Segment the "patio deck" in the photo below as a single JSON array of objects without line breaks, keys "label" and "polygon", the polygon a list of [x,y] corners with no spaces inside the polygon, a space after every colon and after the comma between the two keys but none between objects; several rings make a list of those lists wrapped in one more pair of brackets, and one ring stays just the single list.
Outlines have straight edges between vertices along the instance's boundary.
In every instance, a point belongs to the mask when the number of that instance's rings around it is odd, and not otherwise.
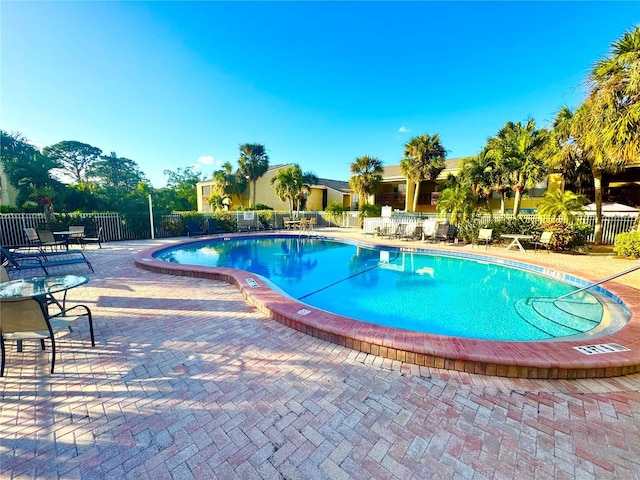
[{"label": "patio deck", "polygon": [[[84,324],[59,340],[59,355],[54,376],[48,373],[49,351],[41,352],[34,342],[18,354],[12,346],[7,359],[6,377],[0,379],[0,478],[165,478],[364,479],[493,478],[640,478],[640,374],[599,379],[547,380],[499,377],[416,365],[369,354],[306,335],[267,317],[249,304],[235,286],[216,280],[155,274],[135,267],[133,256],[149,248],[173,242],[157,241],[108,243],[102,250],[87,248],[86,253],[96,271],[88,285],[69,291],[69,301],[87,303],[94,313],[97,346],[91,349]],[[604,255],[576,256],[558,254],[506,252],[493,247],[490,254],[540,263],[593,280],[628,268],[629,262]],[[637,290],[640,285],[638,271],[614,283]],[[56,272],[80,271],[80,266],[57,267]]]}]

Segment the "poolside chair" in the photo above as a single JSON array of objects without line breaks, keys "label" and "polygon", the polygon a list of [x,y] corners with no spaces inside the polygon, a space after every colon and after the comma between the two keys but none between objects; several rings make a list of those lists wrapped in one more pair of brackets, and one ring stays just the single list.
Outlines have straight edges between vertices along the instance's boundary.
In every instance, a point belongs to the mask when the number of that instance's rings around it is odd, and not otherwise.
[{"label": "poolside chair", "polygon": [[423,237],[424,239],[432,242],[436,241],[437,221],[435,220],[425,220],[423,224]]},{"label": "poolside chair", "polygon": [[305,217],[304,217],[300,219],[299,230],[299,232],[302,232],[308,230],[309,224],[308,219]]},{"label": "poolside chair", "polygon": [[187,235],[190,236],[201,236],[206,235],[206,232],[202,230],[200,226],[195,221],[191,220],[189,220],[186,225],[187,231]]},{"label": "poolside chair", "polygon": [[209,218],[207,224],[207,233],[211,235],[218,234],[227,233],[217,224],[217,220],[215,219]]},{"label": "poolside chair", "polygon": [[405,230],[405,234],[403,237],[404,240],[422,240],[423,238],[423,226],[421,225],[416,225],[412,231]]},{"label": "poolside chair", "polygon": [[285,229],[289,229],[291,226],[292,225],[288,222],[292,222],[291,221],[290,217],[286,216],[284,216],[283,219],[283,226]]},{"label": "poolside chair", "polygon": [[314,231],[317,224],[317,218],[315,217],[311,217],[309,221],[308,228],[309,232]]},{"label": "poolside chair", "polygon": [[36,231],[36,229],[29,227],[23,228],[26,238],[26,244],[28,248],[34,247],[41,250],[47,247],[51,247],[51,251],[59,246],[64,246],[66,242],[57,240],[50,231]]},{"label": "poolside chair", "polygon": [[10,281],[10,278],[6,269],[4,266],[0,265],[0,282],[5,282]]},{"label": "poolside chair", "polygon": [[62,266],[85,263],[92,272],[94,272],[93,267],[80,250],[72,250],[56,252],[25,253],[11,252],[7,249],[0,246],[0,264],[14,270],[42,269],[47,274],[50,267]]},{"label": "poolside chair", "polygon": [[23,230],[25,234],[26,240],[26,247],[33,247],[40,248],[41,242],[35,229],[30,227],[24,227]]},{"label": "poolside chair", "polygon": [[101,243],[104,241],[102,231],[103,231],[103,227],[99,227],[96,234],[94,235],[88,234],[90,235],[85,235],[82,240],[83,244],[92,243],[97,243],[100,249],[101,247]]},{"label": "poolside chair", "polygon": [[83,242],[85,235],[85,225],[71,225],[68,229],[71,233],[68,238],[69,242],[74,242],[78,243],[78,245],[82,246],[84,242]]},{"label": "poolside chair", "polygon": [[483,242],[485,243],[485,247],[488,249],[489,244],[492,242],[492,229],[489,229],[483,228],[479,230],[478,239],[478,245],[479,245]]},{"label": "poolside chair", "polygon": [[389,238],[394,238],[398,239],[402,238],[405,234],[406,228],[406,223],[398,223],[394,230],[393,228],[385,235]]},{"label": "poolside chair", "polygon": [[[45,348],[45,339],[51,339],[51,373],[54,373],[56,348],[55,339],[55,334],[67,328],[74,322],[84,317],[88,319],[92,346],[95,346],[94,332],[91,312],[86,305],[77,305],[54,315],[49,315],[46,303],[37,298],[21,298],[19,299],[4,299],[0,304],[0,345],[1,355],[0,376],[4,376],[4,372],[6,357],[6,351],[5,340],[17,340],[19,344],[23,340],[40,340],[41,348]],[[84,310],[84,313],[75,313],[75,309]]]},{"label": "poolside chair", "polygon": [[57,249],[60,247],[65,247],[68,251],[68,242],[69,238],[67,237],[64,239],[56,239],[55,236],[51,230],[38,230],[37,234],[41,242],[41,249],[46,246],[51,247],[51,250]]},{"label": "poolside chair", "polygon": [[548,254],[552,246],[551,242],[553,237],[553,232],[549,231],[544,231],[537,240],[531,242],[534,246],[534,251],[537,251],[538,248],[546,248]]}]

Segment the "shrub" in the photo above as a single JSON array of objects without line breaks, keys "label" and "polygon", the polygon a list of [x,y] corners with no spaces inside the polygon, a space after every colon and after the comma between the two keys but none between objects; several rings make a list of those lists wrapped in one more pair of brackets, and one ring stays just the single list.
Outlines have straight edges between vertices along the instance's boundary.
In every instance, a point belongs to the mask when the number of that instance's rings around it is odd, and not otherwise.
[{"label": "shrub", "polygon": [[377,205],[372,205],[366,204],[368,205],[362,205],[359,212],[359,218],[360,228],[362,228],[364,223],[364,218],[369,217],[381,217],[381,211],[382,207]]},{"label": "shrub", "polygon": [[577,249],[585,246],[587,237],[592,233],[593,227],[587,224],[570,224],[560,221],[553,221],[551,222],[546,222],[540,225],[541,231],[549,231],[553,232],[553,237],[551,243],[552,248],[560,250],[566,250]]},{"label": "shrub", "polygon": [[348,209],[339,202],[335,201],[329,201],[325,209],[326,216],[327,220],[337,223],[337,219],[342,218],[342,216]]},{"label": "shrub", "polygon": [[634,258],[640,258],[640,232],[629,232],[627,233],[623,233],[616,235],[613,250],[617,255]]},{"label": "shrub", "polygon": [[466,243],[472,243],[477,241],[479,234],[479,230],[483,227],[478,220],[474,218],[463,222],[459,226],[458,236]]}]

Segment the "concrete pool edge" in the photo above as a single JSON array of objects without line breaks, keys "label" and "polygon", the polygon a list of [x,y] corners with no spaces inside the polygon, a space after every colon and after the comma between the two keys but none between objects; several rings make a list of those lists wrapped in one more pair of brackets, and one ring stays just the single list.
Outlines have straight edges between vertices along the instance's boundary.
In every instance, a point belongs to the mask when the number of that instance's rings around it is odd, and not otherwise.
[{"label": "concrete pool edge", "polygon": [[[512,377],[549,379],[599,378],[632,374],[640,371],[640,307],[633,300],[640,296],[640,290],[619,283],[607,282],[606,290],[624,302],[631,314],[631,319],[625,326],[616,332],[588,340],[558,340],[547,342],[509,342],[449,337],[420,333],[366,323],[314,309],[273,291],[252,273],[226,268],[174,264],[155,259],[154,253],[183,244],[198,243],[208,239],[198,238],[155,247],[138,254],[134,259],[137,266],[157,273],[221,280],[236,285],[248,302],[267,316],[301,332],[336,344],[381,357],[417,365],[479,374]],[[590,355],[579,352],[574,347],[594,344],[615,343],[627,347],[629,351]],[[579,273],[553,270],[563,274],[583,278]],[[539,267],[544,265],[526,262],[521,263]],[[361,242],[368,245],[382,246],[376,243]],[[231,233],[224,238],[237,236]]]}]

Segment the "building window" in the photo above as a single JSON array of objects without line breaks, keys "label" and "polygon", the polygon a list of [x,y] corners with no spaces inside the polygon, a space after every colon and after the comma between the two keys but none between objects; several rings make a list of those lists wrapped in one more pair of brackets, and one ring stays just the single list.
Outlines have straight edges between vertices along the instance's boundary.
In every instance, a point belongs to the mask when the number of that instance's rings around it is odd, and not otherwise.
[{"label": "building window", "polygon": [[435,206],[436,204],[437,206],[438,199],[440,195],[440,192],[431,192],[431,197],[430,204]]},{"label": "building window", "polygon": [[209,185],[204,185],[206,186],[202,186],[202,195],[205,196],[209,196],[211,193],[211,186]]}]

